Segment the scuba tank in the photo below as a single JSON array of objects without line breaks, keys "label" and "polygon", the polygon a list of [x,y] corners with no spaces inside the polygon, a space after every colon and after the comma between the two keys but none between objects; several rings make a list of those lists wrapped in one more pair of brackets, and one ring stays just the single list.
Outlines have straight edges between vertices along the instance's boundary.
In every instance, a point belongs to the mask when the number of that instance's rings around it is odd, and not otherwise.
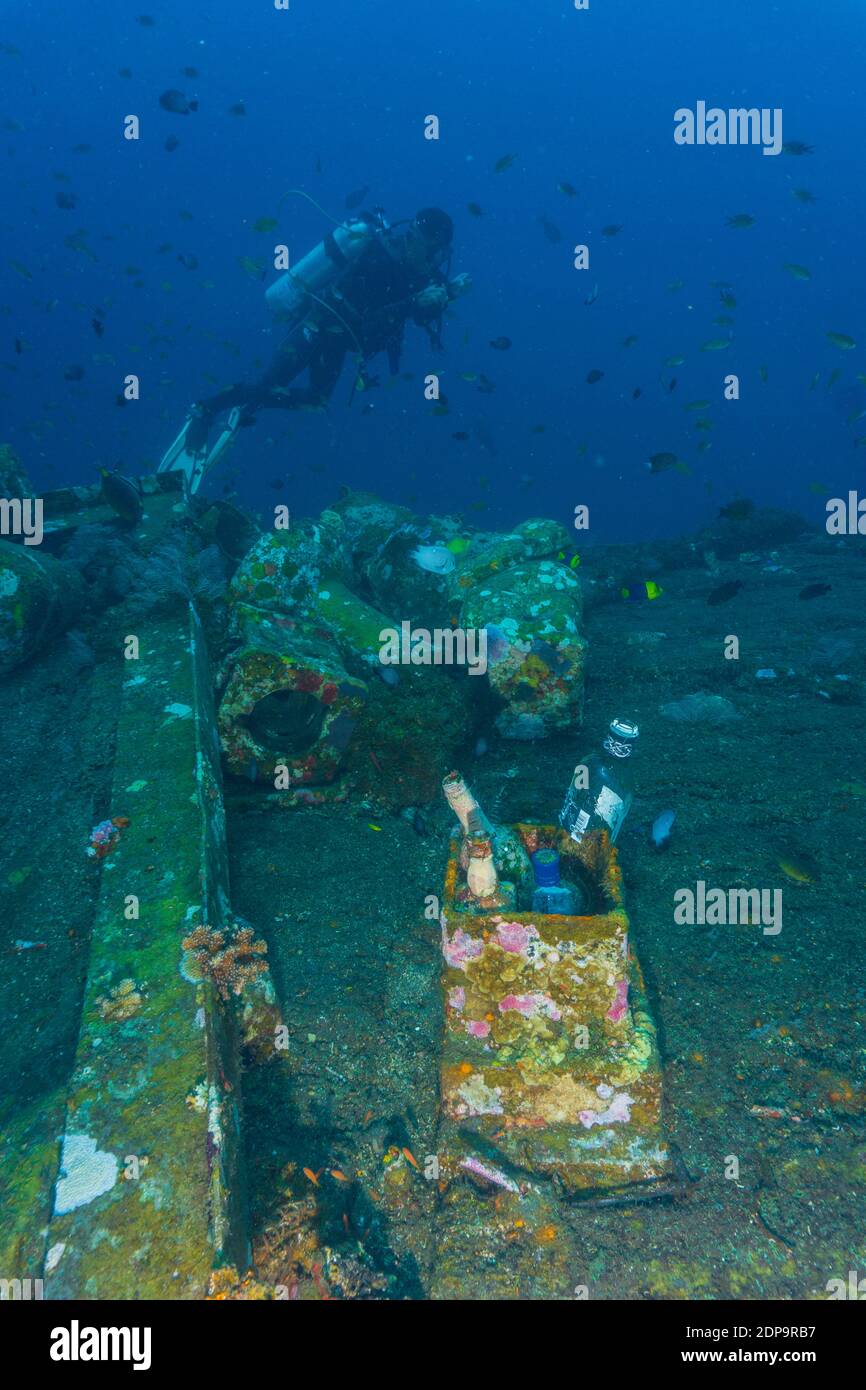
[{"label": "scuba tank", "polygon": [[380,229],[378,222],[366,217],[349,219],[333,229],[292,269],[284,273],[266,292],[266,299],[271,309],[281,318],[294,318],[305,315],[309,307],[308,294],[319,296],[334,285],[368,248]]}]

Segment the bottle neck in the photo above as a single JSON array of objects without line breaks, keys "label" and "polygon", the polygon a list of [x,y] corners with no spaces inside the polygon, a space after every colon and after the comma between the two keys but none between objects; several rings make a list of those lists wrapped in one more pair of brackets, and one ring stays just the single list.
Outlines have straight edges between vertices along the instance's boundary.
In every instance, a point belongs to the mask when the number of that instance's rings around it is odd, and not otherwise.
[{"label": "bottle neck", "polygon": [[609,735],[604,741],[603,746],[605,750],[614,756],[620,759],[627,759],[632,755],[633,749],[633,742],[615,738],[613,735]]}]

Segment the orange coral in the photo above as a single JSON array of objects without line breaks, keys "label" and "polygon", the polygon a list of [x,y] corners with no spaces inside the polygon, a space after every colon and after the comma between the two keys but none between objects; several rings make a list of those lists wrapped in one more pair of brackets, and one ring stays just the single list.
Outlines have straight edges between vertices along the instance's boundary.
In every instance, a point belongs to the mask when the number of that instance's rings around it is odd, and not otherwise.
[{"label": "orange coral", "polygon": [[267,942],[255,939],[251,927],[235,927],[227,939],[225,931],[202,924],[181,942],[183,949],[192,953],[202,977],[212,980],[222,998],[228,999],[230,992],[240,996],[245,985],[266,972],[268,963],[258,958],[267,952]]}]

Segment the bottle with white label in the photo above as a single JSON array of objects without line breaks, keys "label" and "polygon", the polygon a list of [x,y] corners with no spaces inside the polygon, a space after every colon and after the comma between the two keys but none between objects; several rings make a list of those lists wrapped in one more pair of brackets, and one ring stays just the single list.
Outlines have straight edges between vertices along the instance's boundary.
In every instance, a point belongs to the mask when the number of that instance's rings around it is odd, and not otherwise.
[{"label": "bottle with white label", "polygon": [[601,752],[595,753],[576,767],[559,817],[560,823],[574,841],[580,842],[588,832],[599,829],[608,831],[611,842],[615,841],[633,798],[630,758],[639,732],[637,724],[621,719],[614,719],[611,724]]}]

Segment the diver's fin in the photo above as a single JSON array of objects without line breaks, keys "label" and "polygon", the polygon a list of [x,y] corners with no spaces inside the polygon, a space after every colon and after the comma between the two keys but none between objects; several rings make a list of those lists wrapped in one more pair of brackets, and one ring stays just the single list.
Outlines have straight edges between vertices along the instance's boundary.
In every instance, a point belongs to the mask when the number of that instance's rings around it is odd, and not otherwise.
[{"label": "diver's fin", "polygon": [[185,474],[187,493],[196,493],[203,477],[216,463],[231,443],[240,424],[241,408],[235,407],[230,411],[225,424],[209,452],[206,444],[196,452],[187,448],[187,436],[195,417],[189,416],[178,435],[163,457],[158,468],[157,472],[179,471]]}]

